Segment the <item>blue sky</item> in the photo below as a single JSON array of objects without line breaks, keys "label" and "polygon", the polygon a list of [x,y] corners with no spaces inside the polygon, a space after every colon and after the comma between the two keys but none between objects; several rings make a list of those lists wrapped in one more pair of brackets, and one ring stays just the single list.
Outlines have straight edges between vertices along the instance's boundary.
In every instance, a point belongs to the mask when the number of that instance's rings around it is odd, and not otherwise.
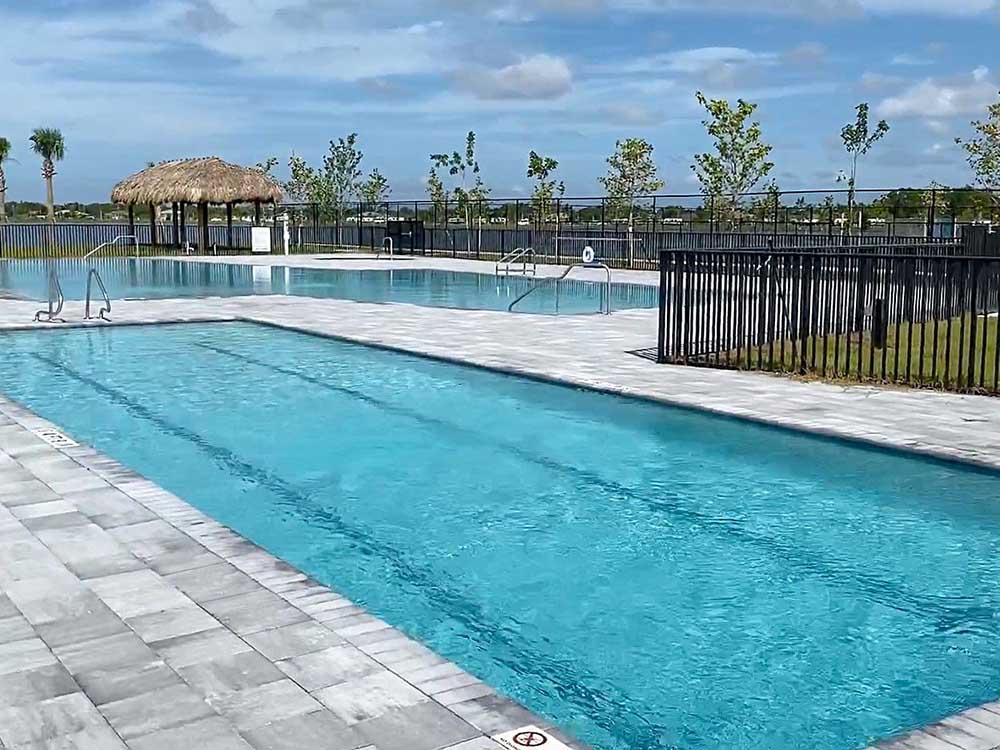
[{"label": "blue sky", "polygon": [[651,141],[669,192],[696,192],[690,168],[692,154],[708,147],[694,93],[755,100],[766,139],[774,145],[775,177],[786,189],[830,186],[846,162],[838,136],[859,101],[867,101],[893,128],[862,165],[861,187],[966,183],[972,179],[954,142],[999,94],[1000,0],[381,0],[0,0],[0,70],[5,71],[0,106],[0,133],[13,141],[15,162],[8,167],[8,200],[43,198],[43,183],[27,140],[33,126],[60,127],[68,150],[56,180],[57,200],[104,200],[117,180],[155,160],[213,154],[245,164],[294,152],[318,163],[329,140],[356,130],[365,154],[365,168],[377,167],[391,180],[394,198],[422,198],[429,153],[460,148],[469,128],[478,132],[484,178],[496,197],[529,193],[524,171],[531,148],[557,158],[570,195],[599,195],[597,181],[616,139],[635,135]]}]

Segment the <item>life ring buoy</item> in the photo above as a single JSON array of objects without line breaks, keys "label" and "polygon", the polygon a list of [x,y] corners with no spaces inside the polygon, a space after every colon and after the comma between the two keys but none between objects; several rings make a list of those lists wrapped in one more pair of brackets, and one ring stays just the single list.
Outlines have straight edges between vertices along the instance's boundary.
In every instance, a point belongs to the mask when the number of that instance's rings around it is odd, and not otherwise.
[{"label": "life ring buoy", "polygon": [[594,262],[595,258],[595,253],[593,248],[588,245],[583,249],[582,256],[582,262],[585,264],[589,264]]}]

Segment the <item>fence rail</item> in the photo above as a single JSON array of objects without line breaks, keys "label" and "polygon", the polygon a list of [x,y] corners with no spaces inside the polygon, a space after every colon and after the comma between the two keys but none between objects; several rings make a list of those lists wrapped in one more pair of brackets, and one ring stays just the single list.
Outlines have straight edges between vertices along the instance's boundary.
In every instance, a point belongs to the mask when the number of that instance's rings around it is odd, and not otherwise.
[{"label": "fence rail", "polygon": [[847,248],[840,252],[805,250],[667,250],[660,253],[660,312],[657,360],[666,363],[818,375],[824,378],[901,383],[963,391],[998,393],[1000,370],[997,324],[1000,311],[1000,235],[992,234],[966,242],[967,253],[939,253],[939,246]]}]

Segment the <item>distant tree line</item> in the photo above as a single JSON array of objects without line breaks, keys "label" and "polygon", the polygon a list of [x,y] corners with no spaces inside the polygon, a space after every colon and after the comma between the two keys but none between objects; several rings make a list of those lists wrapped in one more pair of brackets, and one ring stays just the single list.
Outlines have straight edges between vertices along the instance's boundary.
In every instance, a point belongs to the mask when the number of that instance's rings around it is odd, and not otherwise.
[{"label": "distant tree line", "polygon": [[[724,99],[710,99],[700,92],[695,95],[706,114],[702,123],[712,141],[712,149],[694,156],[692,167],[713,220],[724,226],[779,204],[782,191],[770,174],[776,165],[770,159],[772,146],[765,141],[760,123],[753,119],[758,105],[739,98],[734,105]],[[293,152],[288,161],[289,179],[281,184],[290,200],[313,204],[321,220],[341,220],[349,207],[361,203],[374,207],[385,204],[392,192],[388,179],[375,168],[364,174],[357,132],[330,142],[321,164],[314,166]],[[962,146],[981,193],[963,195],[961,208],[952,203],[957,199],[935,184],[926,191],[894,191],[871,202],[862,213],[872,218],[882,211],[917,208],[914,203],[933,201],[939,192],[942,212],[973,209],[991,217],[1000,209],[1000,100],[988,108],[986,119],[972,122],[974,137],[956,140]],[[487,206],[492,191],[485,181],[476,153],[476,132],[468,131],[463,148],[431,154],[425,186],[435,216],[450,211],[468,226],[478,226],[495,211]],[[606,159],[607,171],[599,180],[606,193],[602,213],[630,228],[649,215],[645,197],[666,187],[653,158],[654,146],[643,138],[617,140],[614,153]],[[862,219],[856,193],[862,159],[891,131],[885,120],[870,124],[868,103],[859,103],[854,118],[840,133],[848,164],[839,179],[847,185],[846,224],[849,228]],[[560,164],[555,158],[532,151],[527,156],[526,176],[532,181],[532,193],[527,202],[534,222],[545,222],[566,192],[556,173]],[[49,222],[56,221],[53,188],[55,165],[65,157],[65,142],[58,128],[37,128],[29,139],[32,151],[41,159],[41,173],[46,186],[45,212]],[[7,219],[5,166],[14,148],[8,139],[0,136],[0,222]],[[268,175],[280,163],[273,156],[255,167]],[[832,194],[825,199],[824,208],[835,207]],[[757,191],[763,194],[747,201],[746,194]],[[78,209],[92,215],[91,207]],[[21,203],[18,208],[38,205]]]}]

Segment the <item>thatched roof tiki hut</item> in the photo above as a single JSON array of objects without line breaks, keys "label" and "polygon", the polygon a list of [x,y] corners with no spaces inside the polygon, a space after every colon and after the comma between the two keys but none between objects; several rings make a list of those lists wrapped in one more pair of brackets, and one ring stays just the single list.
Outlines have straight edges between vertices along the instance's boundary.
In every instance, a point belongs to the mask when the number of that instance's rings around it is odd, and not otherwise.
[{"label": "thatched roof tiki hut", "polygon": [[156,207],[165,204],[171,205],[173,235],[171,245],[180,246],[186,242],[186,226],[187,206],[192,203],[198,207],[199,238],[199,252],[204,253],[210,248],[208,210],[210,204],[226,206],[227,232],[227,246],[233,248],[233,205],[251,203],[254,207],[254,224],[261,225],[261,203],[276,204],[282,200],[281,190],[273,179],[259,170],[228,163],[216,157],[207,157],[163,162],[130,176],[116,185],[111,194],[112,202],[128,205],[130,232],[135,236],[134,205],[149,205],[151,243],[157,246]]}]

